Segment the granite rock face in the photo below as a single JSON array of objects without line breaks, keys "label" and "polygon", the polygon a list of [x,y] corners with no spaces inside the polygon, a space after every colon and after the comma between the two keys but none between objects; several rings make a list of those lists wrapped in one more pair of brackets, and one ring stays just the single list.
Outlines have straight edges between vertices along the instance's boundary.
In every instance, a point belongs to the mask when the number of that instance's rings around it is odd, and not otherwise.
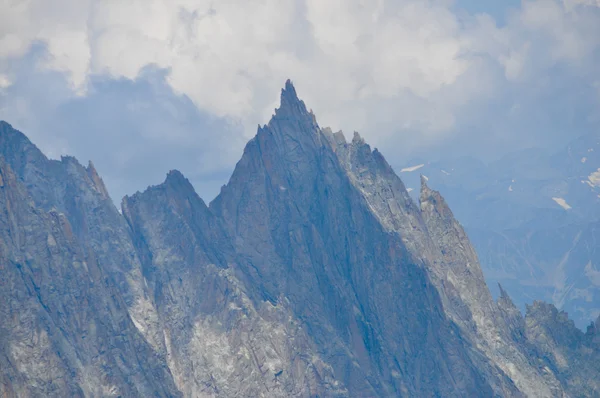
[{"label": "granite rock face", "polygon": [[351,182],[330,143],[300,100],[289,82],[282,93],[282,104],[268,125],[263,127],[248,145],[229,182],[210,207],[222,220],[235,245],[236,252],[247,260],[244,271],[250,283],[259,287],[260,296],[255,299],[277,303],[283,296],[290,301],[294,315],[304,323],[320,350],[330,359],[335,374],[347,387],[351,396],[435,395],[443,391],[446,396],[482,393],[488,396],[492,390],[467,356],[459,333],[443,314],[437,291],[428,278],[426,269],[412,258],[399,235],[388,232],[380,223],[362,194]]},{"label": "granite rock face", "polygon": [[222,396],[226,397],[273,396],[329,396],[344,395],[345,390],[335,379],[328,364],[323,360],[300,322],[292,316],[287,300],[274,304],[268,301],[252,301],[247,288],[236,275],[239,269],[233,248],[220,222],[197,195],[188,181],[178,171],[171,171],[163,184],[123,200],[123,214],[130,224],[136,247],[142,255],[142,269],[147,282],[148,292],[156,306],[167,352],[167,361],[177,385],[185,396]]},{"label": "granite rock face", "polygon": [[205,397],[482,396],[593,396],[598,393],[600,320],[590,326],[585,335],[552,306],[537,301],[523,317],[504,290],[496,303],[489,293],[474,249],[442,197],[423,180],[420,203],[415,203],[396,174],[377,150],[372,150],[356,132],[349,143],[342,134],[319,126],[288,80],[281,96],[281,105],[269,123],[258,130],[219,196],[208,207],[181,173],[171,170],[163,183],[123,199],[119,213],[92,164],[84,168],[72,157],[49,161],[25,136],[0,121],[0,396],[168,396]]},{"label": "granite rock face", "polygon": [[101,267],[95,254],[79,243],[72,225],[64,214],[56,210],[45,211],[37,208],[23,185],[4,161],[0,159],[0,172],[2,179],[0,190],[0,326],[0,391],[2,396],[179,396],[168,367],[147,342],[131,320],[127,306],[107,272]]},{"label": "granite rock face", "polygon": [[407,187],[418,187],[420,173],[428,176],[432,185],[442,193],[467,231],[478,254],[488,283],[494,286],[500,282],[521,310],[535,299],[546,301],[569,313],[578,328],[583,329],[600,315],[600,282],[599,276],[600,250],[595,238],[600,231],[600,130],[576,138],[557,152],[536,148],[515,151],[499,159],[487,162],[467,157],[429,162],[423,159],[402,163],[401,175]]}]

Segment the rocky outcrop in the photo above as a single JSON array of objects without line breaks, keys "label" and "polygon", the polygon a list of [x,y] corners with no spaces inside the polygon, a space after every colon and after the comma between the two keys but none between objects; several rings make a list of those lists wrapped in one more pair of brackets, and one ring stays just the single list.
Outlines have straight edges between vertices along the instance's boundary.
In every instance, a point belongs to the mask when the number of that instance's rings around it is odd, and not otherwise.
[{"label": "rocky outcrop", "polygon": [[[324,130],[352,182],[364,196],[370,208],[387,230],[400,236],[415,261],[426,268],[440,295],[445,314],[461,329],[462,337],[478,348],[477,352],[466,350],[473,362],[484,372],[497,394],[505,396],[520,395],[518,389],[530,395],[545,396],[556,396],[562,393],[557,381],[550,376],[540,374],[536,365],[531,363],[513,340],[503,319],[499,319],[499,310],[493,301],[484,279],[476,254],[463,230],[439,193],[427,187],[426,178],[422,178],[420,209],[413,202],[403,184],[377,150],[372,150],[356,132],[352,141],[348,144],[340,131],[333,135],[329,129]],[[480,350],[486,353],[485,360],[481,357]]]},{"label": "rocky outcrop", "polygon": [[180,395],[173,382],[169,370],[145,340],[130,318],[127,307],[110,277],[99,265],[95,254],[79,244],[73,231],[73,227],[65,215],[57,210],[46,211],[36,208],[25,188],[5,162],[0,157],[0,172],[3,182],[0,192],[0,349],[0,390],[3,396],[176,396]]},{"label": "rocky outcrop", "polygon": [[511,379],[520,390],[528,396],[549,397],[563,396],[565,392],[553,373],[541,370],[535,360],[523,352],[520,342],[516,341],[510,318],[514,311],[510,307],[510,299],[506,294],[500,306],[494,302],[486,285],[476,252],[471,245],[462,227],[455,218],[441,195],[428,187],[426,178],[422,176],[420,200],[422,213],[431,238],[441,255],[433,264],[433,273],[439,278],[439,288],[448,298],[448,314],[458,324],[473,343],[497,366]]},{"label": "rocky outcrop", "polygon": [[463,342],[443,313],[439,297],[424,268],[414,261],[400,237],[387,231],[374,214],[362,193],[353,185],[326,137],[288,82],[282,93],[281,105],[267,126],[263,126],[248,145],[230,180],[210,207],[223,221],[228,234],[232,236],[236,252],[248,261],[244,272],[261,293],[257,299],[277,303],[283,296],[290,301],[293,313],[306,324],[316,344],[330,360],[336,377],[345,384],[351,396],[435,395],[458,396],[466,393],[489,395],[492,390],[465,353]]},{"label": "rocky outcrop", "polygon": [[537,356],[543,359],[544,371],[556,373],[570,396],[585,397],[599,396],[600,390],[600,381],[598,377],[600,370],[600,347],[598,343],[596,327],[598,320],[586,335],[575,326],[573,321],[568,319],[567,313],[558,310],[554,305],[538,301],[527,307],[525,319],[527,340],[535,348]]},{"label": "rocky outcrop", "polygon": [[157,308],[166,346],[168,363],[179,389],[187,396],[217,396],[232,397],[265,396],[274,397],[303,396],[329,396],[346,395],[347,391],[334,378],[329,365],[322,359],[302,324],[290,311],[287,299],[276,302],[251,300],[246,287],[235,273],[239,271],[235,255],[221,224],[195,192],[187,179],[177,171],[170,171],[164,183],[122,200],[123,214],[129,223],[138,251],[143,254],[143,270],[149,293]]},{"label": "rocky outcrop", "polygon": [[416,204],[380,152],[369,147],[357,132],[349,143],[342,133],[320,128],[289,80],[281,94],[281,104],[268,124],[259,128],[218,197],[207,207],[181,172],[171,170],[163,183],[123,199],[120,212],[114,207],[102,180],[91,163],[85,168],[72,157],[49,161],[28,139],[5,123],[0,124],[0,317],[0,393],[7,396],[158,396],[212,397],[415,396],[594,396],[597,390],[598,321],[583,335],[551,307],[536,302],[523,318],[502,287],[499,302],[493,302],[475,253],[465,233],[439,193],[429,188],[423,179],[420,204]]}]

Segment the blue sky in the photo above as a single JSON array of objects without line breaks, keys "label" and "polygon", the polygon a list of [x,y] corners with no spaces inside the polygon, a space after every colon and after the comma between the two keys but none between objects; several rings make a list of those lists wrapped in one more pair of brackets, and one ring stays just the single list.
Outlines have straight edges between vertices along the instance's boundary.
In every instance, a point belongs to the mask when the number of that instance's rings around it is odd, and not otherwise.
[{"label": "blue sky", "polygon": [[397,0],[326,2],[319,0],[274,1],[135,0],[113,1],[34,0],[27,2],[5,2],[0,5],[0,117],[25,133],[52,158],[71,153],[84,162],[91,158],[103,176],[116,202],[124,195],[162,181],[167,170],[177,168],[190,178],[205,201],[214,197],[239,158],[245,142],[254,135],[258,123],[266,123],[277,104],[280,90],[287,77],[292,79],[300,95],[314,111],[320,124],[350,133],[356,129],[395,166],[415,155],[432,159],[468,154],[484,160],[500,156],[508,151],[533,146],[556,148],[583,133],[598,130],[600,83],[600,3],[596,0],[477,1],[473,0]]},{"label": "blue sky", "polygon": [[518,11],[521,5],[521,0],[511,0],[493,1],[489,0],[485,1],[479,0],[460,0],[455,2],[455,6],[454,8],[455,12],[459,12],[463,10],[473,14],[482,13],[488,14],[494,18],[498,25],[506,25],[508,15],[513,12]]}]

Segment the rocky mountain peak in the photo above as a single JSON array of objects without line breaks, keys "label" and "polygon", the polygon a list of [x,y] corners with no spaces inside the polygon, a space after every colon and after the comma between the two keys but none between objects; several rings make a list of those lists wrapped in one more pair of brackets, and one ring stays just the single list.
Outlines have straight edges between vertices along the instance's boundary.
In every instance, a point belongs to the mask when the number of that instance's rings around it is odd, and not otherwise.
[{"label": "rocky mountain peak", "polygon": [[513,310],[513,309],[517,309],[511,298],[505,290],[500,283],[498,283],[499,291],[500,291],[500,295],[498,299],[498,304],[501,308]]},{"label": "rocky mountain peak", "polygon": [[420,181],[421,185],[419,201],[421,206],[422,211],[426,209],[433,210],[435,209],[438,213],[443,214],[449,209],[444,199],[439,192],[431,189],[428,185],[428,181],[427,177],[421,174],[420,177]]},{"label": "rocky mountain peak", "polygon": [[356,145],[360,145],[365,144],[365,141],[357,131],[354,131],[353,135],[352,144]]},{"label": "rocky mountain peak", "polygon": [[14,171],[19,175],[25,173],[25,169],[31,169],[37,165],[45,163],[47,159],[43,153],[29,140],[29,138],[19,131],[14,129],[12,125],[4,121],[0,121],[0,153],[11,166]]},{"label": "rocky mountain peak", "polygon": [[103,199],[110,199],[108,191],[102,179],[99,175],[92,161],[90,160],[86,169],[87,173],[93,184],[97,192],[101,195]]},{"label": "rocky mountain peak", "polygon": [[305,104],[298,96],[295,88],[290,79],[285,82],[285,87],[282,89],[280,97],[280,106],[275,111],[274,119],[299,118],[306,118],[313,119]]},{"label": "rocky mountain peak", "polygon": [[163,183],[148,187],[144,192],[138,192],[130,197],[126,196],[122,202],[122,213],[130,220],[131,210],[132,206],[152,206],[163,205],[170,206],[178,212],[186,214],[190,211],[200,212],[207,215],[209,211],[205,203],[197,194],[194,188],[190,182],[179,170],[173,169],[168,172]]},{"label": "rocky mountain peak", "polygon": [[519,310],[508,294],[504,289],[500,283],[498,283],[498,287],[500,290],[500,295],[497,301],[499,309],[509,316],[516,318],[522,318],[521,312]]},{"label": "rocky mountain peak", "polygon": [[[373,150],[357,132],[348,143],[342,133],[320,128],[288,79],[281,94],[281,105],[247,145],[231,179],[208,209],[181,172],[172,169],[162,183],[123,199],[122,216],[106,198],[106,189],[93,164],[83,167],[72,157],[57,161],[27,156],[26,145],[4,147],[0,131],[0,154],[9,157],[6,167],[0,157],[0,310],[9,327],[0,322],[0,391],[27,396],[271,396],[275,397],[416,396],[564,396],[562,387],[573,387],[573,396],[594,396],[597,357],[588,340],[549,317],[528,316],[526,325],[503,288],[498,303],[493,302],[469,239],[441,196],[422,179],[420,209],[378,149]],[[569,368],[580,360],[587,365],[580,376],[572,377]],[[554,339],[554,330],[561,329],[573,339]],[[20,137],[3,123],[4,136]],[[18,179],[9,172],[13,165],[19,166]],[[56,223],[55,210],[65,213]],[[73,225],[74,234],[61,224]]]},{"label": "rocky mountain peak", "polygon": [[191,183],[189,181],[179,170],[173,169],[168,172],[165,180],[164,184],[175,186],[180,186],[193,190]]}]

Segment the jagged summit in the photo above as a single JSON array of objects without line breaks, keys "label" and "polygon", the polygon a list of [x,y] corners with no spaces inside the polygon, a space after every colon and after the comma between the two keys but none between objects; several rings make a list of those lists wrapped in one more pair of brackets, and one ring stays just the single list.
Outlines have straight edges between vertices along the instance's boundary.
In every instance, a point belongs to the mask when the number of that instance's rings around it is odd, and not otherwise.
[{"label": "jagged summit", "polygon": [[92,182],[94,187],[99,194],[105,199],[110,199],[110,196],[102,178],[99,175],[92,161],[90,160],[86,169],[88,175]]},{"label": "jagged summit", "polygon": [[354,131],[353,134],[352,144],[356,145],[360,145],[365,144],[365,141],[357,131]]},{"label": "jagged summit", "polygon": [[499,299],[505,300],[511,302],[512,304],[512,300],[509,295],[500,283],[498,281],[498,286],[500,294]]},{"label": "jagged summit", "polygon": [[275,116],[288,116],[304,114],[308,115],[309,113],[303,101],[299,99],[296,90],[291,81],[288,79],[285,84],[285,87],[281,90],[280,103],[280,107],[275,110]]},{"label": "jagged summit", "polygon": [[[36,155],[36,157],[45,157],[37,147],[31,142],[27,136],[15,128],[7,122],[2,120],[0,123],[0,153],[5,153],[5,156],[10,155],[10,157],[17,157],[20,159],[29,156]],[[39,155],[34,153],[39,151]]]},{"label": "jagged summit", "polygon": [[433,209],[443,210],[442,207],[447,207],[443,198],[437,191],[431,189],[428,184],[428,179],[425,175],[421,174],[420,179],[421,186],[419,200],[422,211],[428,208]]},{"label": "jagged summit", "polygon": [[[357,132],[348,143],[342,133],[320,128],[288,79],[281,93],[281,106],[248,144],[229,181],[208,208],[181,172],[171,169],[162,183],[123,199],[121,216],[99,193],[101,180],[92,164],[81,168],[72,161],[38,161],[0,140],[0,149],[20,180],[6,175],[0,158],[0,295],[0,314],[5,314],[0,332],[0,390],[11,396],[211,396],[328,397],[463,396],[550,397],[569,396],[595,396],[599,372],[595,333],[585,338],[559,317],[530,312],[527,323],[514,307],[494,303],[484,280],[477,257],[464,231],[439,193],[429,188],[423,175],[420,209],[380,152],[369,147]],[[53,207],[64,213],[62,220],[53,216]]]},{"label": "jagged summit", "polygon": [[298,100],[298,96],[297,95],[296,90],[291,80],[292,79],[287,79],[285,83],[284,87],[282,90],[282,97],[287,95],[291,98],[296,98],[294,99]]},{"label": "jagged summit", "polygon": [[186,177],[178,170],[176,169],[171,169],[167,174],[165,181],[165,183],[173,183],[177,182],[188,181]]},{"label": "jagged summit", "polygon": [[310,131],[314,132],[318,127],[315,116],[311,111],[309,112],[305,104],[298,96],[295,88],[290,80],[288,80],[281,92],[280,104],[279,108],[275,109],[275,113],[267,126],[268,127],[276,127],[277,125],[288,124],[288,129],[293,129],[297,132],[306,132]]},{"label": "jagged summit", "polygon": [[422,174],[420,174],[421,192],[422,195],[430,195],[432,192],[428,185],[428,179]]},{"label": "jagged summit", "polygon": [[498,305],[500,309],[506,312],[510,312],[511,316],[515,317],[522,318],[522,315],[515,305],[513,301],[509,295],[505,290],[499,282],[498,284],[500,294],[497,300]]},{"label": "jagged summit", "polygon": [[167,174],[164,181],[159,184],[150,186],[141,192],[139,191],[132,195],[131,196],[127,195],[123,198],[121,205],[123,212],[128,202],[134,202],[141,199],[143,196],[153,195],[153,192],[162,191],[167,191],[175,196],[188,197],[196,197],[203,203],[202,199],[198,196],[190,181],[177,169],[172,169]]},{"label": "jagged summit", "polygon": [[205,206],[203,200],[199,197],[190,181],[177,169],[174,169],[169,171],[164,182],[161,186],[169,187],[179,194],[188,197],[193,197],[199,199],[203,206]]}]

